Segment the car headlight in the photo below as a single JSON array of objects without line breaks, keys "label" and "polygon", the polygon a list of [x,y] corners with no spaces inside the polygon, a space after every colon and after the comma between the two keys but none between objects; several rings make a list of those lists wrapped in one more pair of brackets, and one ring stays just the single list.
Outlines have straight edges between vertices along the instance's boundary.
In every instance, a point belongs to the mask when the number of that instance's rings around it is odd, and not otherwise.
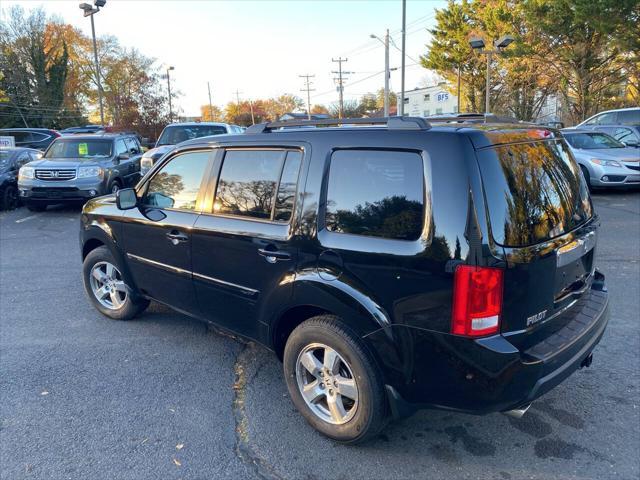
[{"label": "car headlight", "polygon": [[604,160],[592,158],[589,160],[593,163],[603,166],[617,167],[621,167],[622,166],[619,162],[611,160]]},{"label": "car headlight", "polygon": [[90,178],[97,177],[102,178],[104,173],[103,169],[97,166],[82,166],[78,168],[78,178]]},{"label": "car headlight", "polygon": [[24,166],[19,169],[19,179],[33,179],[35,175],[35,169],[32,167]]},{"label": "car headlight", "polygon": [[140,167],[142,172],[145,172],[149,170],[153,165],[154,161],[152,157],[143,157],[141,158]]}]

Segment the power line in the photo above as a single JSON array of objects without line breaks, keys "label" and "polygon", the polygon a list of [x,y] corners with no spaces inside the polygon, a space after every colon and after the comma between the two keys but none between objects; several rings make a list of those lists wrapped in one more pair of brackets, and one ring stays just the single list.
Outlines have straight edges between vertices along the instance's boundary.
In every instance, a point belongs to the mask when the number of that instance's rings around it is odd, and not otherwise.
[{"label": "power line", "polygon": [[316,75],[305,74],[303,75],[299,75],[300,78],[304,78],[305,80],[305,88],[301,89],[301,91],[306,91],[307,93],[307,116],[310,121],[311,119],[311,109],[310,96],[310,92],[316,90],[311,88],[312,82],[310,82],[310,78],[314,78],[315,76]]}]

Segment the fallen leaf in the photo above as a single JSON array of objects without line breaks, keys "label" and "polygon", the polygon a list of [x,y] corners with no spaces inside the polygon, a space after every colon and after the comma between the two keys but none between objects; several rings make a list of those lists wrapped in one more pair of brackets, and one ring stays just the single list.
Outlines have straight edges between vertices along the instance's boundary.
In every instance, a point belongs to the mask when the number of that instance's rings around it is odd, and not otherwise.
[{"label": "fallen leaf", "polygon": [[176,447],[177,450],[181,450],[184,446],[184,444],[180,443],[181,444],[177,444]]},{"label": "fallen leaf", "polygon": [[173,463],[177,466],[181,466],[181,462],[178,460],[174,458],[173,459]]},{"label": "fallen leaf", "polygon": [[148,440],[148,438],[145,438],[141,443],[141,444],[145,444]]},{"label": "fallen leaf", "polygon": [[47,395],[50,393],[47,391],[42,391],[41,394],[42,396]]}]

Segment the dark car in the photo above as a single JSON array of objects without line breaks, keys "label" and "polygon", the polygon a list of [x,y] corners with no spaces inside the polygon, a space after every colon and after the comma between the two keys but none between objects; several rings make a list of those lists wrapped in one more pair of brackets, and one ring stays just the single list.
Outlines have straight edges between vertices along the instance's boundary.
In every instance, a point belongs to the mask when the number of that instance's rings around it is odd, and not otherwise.
[{"label": "dark car", "polygon": [[84,126],[69,127],[60,131],[60,134],[64,135],[83,134],[98,133],[102,133],[106,132],[105,127],[98,125],[88,125]]},{"label": "dark car", "polygon": [[18,147],[4,147],[0,149],[0,209],[5,210],[9,210],[15,208],[19,205],[19,197],[17,184],[18,172],[23,165],[31,161],[36,160],[41,153],[37,150]]},{"label": "dark car", "polygon": [[387,119],[349,119],[300,122],[297,130],[288,122],[255,125],[242,134],[196,139],[182,144],[158,162],[136,187],[86,203],[80,220],[84,286],[90,300],[99,311],[113,319],[131,319],[155,300],[267,346],[283,361],[285,377],[293,403],[312,426],[336,441],[351,443],[371,438],[384,426],[389,415],[400,417],[422,407],[481,414],[498,411],[521,415],[531,403],[582,366],[588,366],[607,323],[608,295],[603,275],[594,267],[598,222],[583,176],[559,133],[544,128],[511,124],[463,123],[431,125],[421,118],[394,117]]},{"label": "dark car", "polygon": [[140,161],[142,150],[136,136],[123,134],[86,134],[61,137],[55,140],[46,151],[41,159],[27,164],[20,169],[18,184],[21,197],[29,209],[37,211],[43,210],[50,204],[69,202],[83,202],[94,197],[114,192],[121,188],[133,186],[140,179]]},{"label": "dark car", "polygon": [[43,151],[57,138],[61,136],[60,133],[55,130],[40,128],[12,128],[8,129],[0,129],[0,136],[7,136],[14,137],[16,147],[21,147],[35,149]]}]

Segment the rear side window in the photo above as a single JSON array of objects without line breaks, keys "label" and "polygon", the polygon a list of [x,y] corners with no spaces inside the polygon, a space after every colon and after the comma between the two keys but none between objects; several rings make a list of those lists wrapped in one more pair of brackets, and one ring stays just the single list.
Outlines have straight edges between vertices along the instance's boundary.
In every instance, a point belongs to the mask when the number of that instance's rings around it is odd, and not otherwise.
[{"label": "rear side window", "polygon": [[332,155],[327,190],[325,223],[328,230],[334,232],[403,240],[417,240],[422,233],[424,216],[424,174],[422,158],[419,154],[411,152],[360,150],[339,150]]},{"label": "rear side window", "polygon": [[214,205],[214,213],[259,219],[288,222],[291,217],[295,200],[298,175],[302,158],[302,152],[296,151],[250,149],[252,150],[228,150],[225,155],[218,183]]},{"label": "rear side window", "polygon": [[533,142],[528,144],[507,145],[488,150],[481,155],[479,162],[488,205],[493,237],[497,243],[505,246],[518,247],[536,244],[569,232],[592,217],[592,207],[585,182],[579,168],[563,142]]},{"label": "rear side window", "polygon": [[640,126],[640,109],[633,109],[635,110],[618,111],[618,123],[624,125],[636,125]]}]

